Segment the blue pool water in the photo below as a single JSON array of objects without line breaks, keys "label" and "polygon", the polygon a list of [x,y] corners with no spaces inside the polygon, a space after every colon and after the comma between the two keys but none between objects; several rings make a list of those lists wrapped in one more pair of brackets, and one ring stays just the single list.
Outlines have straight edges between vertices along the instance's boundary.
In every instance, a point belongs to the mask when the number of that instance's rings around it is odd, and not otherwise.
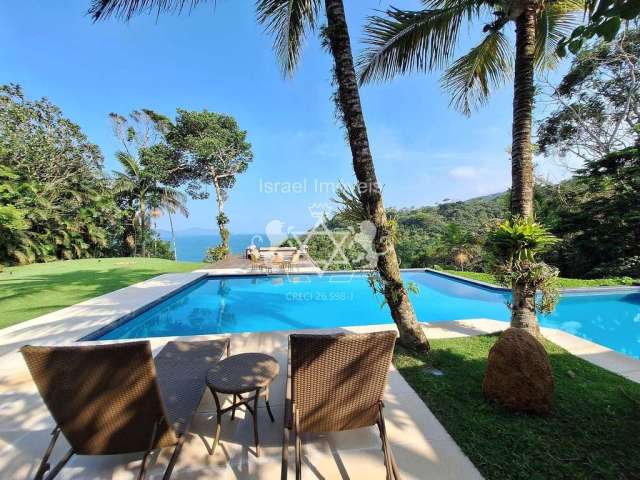
[{"label": "blue pool water", "polygon": [[[243,332],[256,332],[391,323],[388,307],[381,307],[381,296],[373,297],[365,275],[328,275],[257,276],[224,278],[214,277],[201,281],[170,297],[148,310],[102,335],[99,339],[113,339]],[[585,294],[564,294],[555,312],[540,319],[542,325],[557,328],[588,339],[623,353],[640,358],[640,292],[600,294],[591,293]],[[508,321],[510,316],[506,303],[509,299],[509,293],[479,286],[428,272],[403,272],[404,281],[413,281],[419,288],[419,294],[410,294],[419,320],[432,322],[474,318],[488,318]]]}]

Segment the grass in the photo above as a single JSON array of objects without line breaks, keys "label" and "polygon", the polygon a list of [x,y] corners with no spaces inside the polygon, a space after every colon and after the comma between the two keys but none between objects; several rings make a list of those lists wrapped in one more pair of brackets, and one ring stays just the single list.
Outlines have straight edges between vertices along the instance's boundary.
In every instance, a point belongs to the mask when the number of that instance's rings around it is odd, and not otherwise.
[{"label": "grass", "polygon": [[[640,279],[633,279],[629,277],[619,277],[596,279],[580,279],[564,278],[560,277],[559,279],[560,287],[565,288],[595,287],[604,286],[618,286],[640,284]],[[454,270],[443,270],[447,273],[492,284],[499,285],[494,275],[488,273],[460,271]]]},{"label": "grass", "polygon": [[174,262],[169,260],[146,258],[103,258],[52,262],[5,268],[0,274],[0,329],[100,295],[104,294],[163,273],[188,272],[204,265],[199,263]]},{"label": "grass", "polygon": [[[484,400],[481,388],[488,352],[497,339],[493,334],[474,337],[432,341],[432,352],[427,356],[409,353],[398,347],[394,360],[395,365],[486,479],[640,479],[640,473],[640,396],[640,384],[632,382],[576,357],[550,342],[545,342],[555,377],[555,411],[547,417],[510,413]],[[425,365],[441,369],[446,375],[438,377],[425,372]]]}]

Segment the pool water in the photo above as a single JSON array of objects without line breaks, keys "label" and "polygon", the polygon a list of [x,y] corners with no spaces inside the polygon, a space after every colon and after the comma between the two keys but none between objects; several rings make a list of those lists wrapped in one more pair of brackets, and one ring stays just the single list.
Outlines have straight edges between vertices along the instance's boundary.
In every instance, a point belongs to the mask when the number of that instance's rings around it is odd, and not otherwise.
[{"label": "pool water", "polygon": [[[269,331],[379,324],[392,322],[387,306],[383,306],[381,295],[374,296],[368,284],[366,274],[342,274],[273,276],[211,277],[196,283],[103,334],[99,339],[126,339],[147,337]],[[623,353],[640,358],[640,292],[603,294],[564,294],[554,314],[540,318],[541,325],[557,328],[588,339]],[[415,283],[419,289],[419,294],[410,293],[419,321],[432,322],[477,318],[486,318],[509,321],[510,314],[506,305],[510,297],[508,292],[484,287],[429,272],[413,271],[403,273],[403,280]]]}]

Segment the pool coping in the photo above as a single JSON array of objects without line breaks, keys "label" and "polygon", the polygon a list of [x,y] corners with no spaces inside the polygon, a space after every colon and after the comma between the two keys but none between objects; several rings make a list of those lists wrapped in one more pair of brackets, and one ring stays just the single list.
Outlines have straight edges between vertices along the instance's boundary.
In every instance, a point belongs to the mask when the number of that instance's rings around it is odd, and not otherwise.
[{"label": "pool coping", "polygon": [[[0,369],[8,366],[19,357],[19,347],[28,343],[43,345],[66,344],[73,342],[121,342],[130,340],[88,340],[98,336],[98,332],[112,329],[138,314],[153,307],[167,298],[191,286],[207,277],[216,276],[242,276],[248,273],[227,272],[223,275],[218,269],[202,269],[190,273],[164,274],[100,296],[0,330],[0,356],[4,361]],[[590,362],[640,383],[640,360],[636,359],[595,343],[557,329],[542,327],[543,332],[552,336],[550,339],[574,355],[583,357]],[[475,320],[452,320],[422,324],[429,328],[442,328],[446,323],[451,326],[464,325]],[[429,271],[461,281],[468,280],[428,269],[402,269],[402,271]],[[360,270],[354,271],[336,271],[331,274],[366,273]],[[501,288],[487,285],[480,285],[496,290]],[[501,322],[504,328],[509,323],[496,320],[494,322]],[[311,274],[315,272],[298,272],[295,274]],[[482,282],[468,281],[467,283],[477,284]],[[151,337],[155,339],[161,339],[166,337]]]}]

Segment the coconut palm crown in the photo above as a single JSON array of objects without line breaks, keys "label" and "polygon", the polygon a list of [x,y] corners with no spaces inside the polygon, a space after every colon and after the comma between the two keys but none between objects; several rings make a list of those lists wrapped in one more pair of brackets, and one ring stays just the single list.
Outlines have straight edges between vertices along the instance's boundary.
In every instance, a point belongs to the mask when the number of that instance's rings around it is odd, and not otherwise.
[{"label": "coconut palm crown", "polygon": [[[585,0],[423,0],[424,10],[410,11],[390,7],[384,16],[376,15],[369,17],[365,30],[364,42],[369,45],[358,58],[360,84],[376,81],[387,81],[398,75],[416,72],[425,72],[446,68],[442,78],[443,88],[451,94],[451,104],[457,109],[468,115],[474,109],[486,103],[492,89],[502,86],[513,75],[514,55],[512,45],[505,30],[520,17],[529,2],[535,4],[536,15],[535,56],[536,67],[540,70],[554,67],[558,59],[556,52],[557,44],[576,26],[584,9]],[[465,54],[453,61],[463,25],[475,22],[484,23],[482,40]]]}]

